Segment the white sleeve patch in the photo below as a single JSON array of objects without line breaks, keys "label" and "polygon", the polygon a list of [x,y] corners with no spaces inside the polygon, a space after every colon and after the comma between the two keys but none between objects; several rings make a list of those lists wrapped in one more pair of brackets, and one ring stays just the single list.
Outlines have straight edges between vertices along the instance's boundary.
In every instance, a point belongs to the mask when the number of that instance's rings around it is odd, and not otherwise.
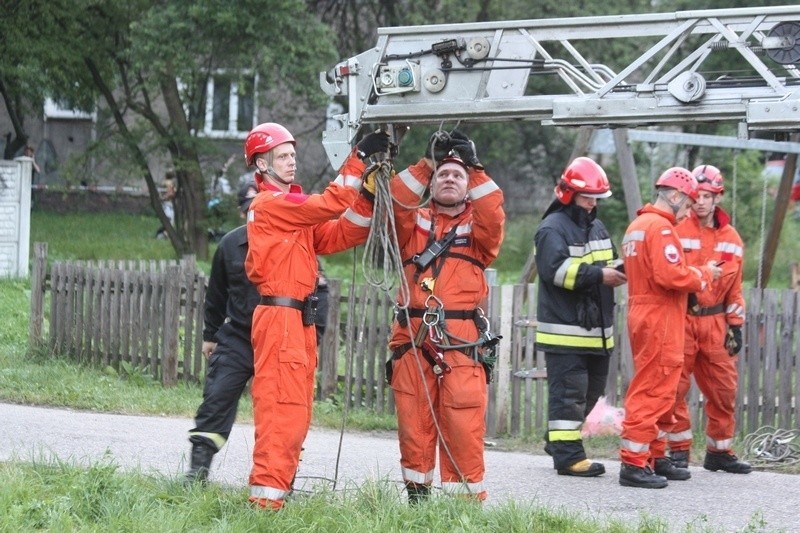
[{"label": "white sleeve patch", "polygon": [[678,263],[680,259],[680,255],[677,247],[673,244],[667,244],[664,249],[664,255],[668,262],[672,264]]},{"label": "white sleeve patch", "polygon": [[665,228],[661,230],[661,234],[664,235],[670,235],[672,234],[672,230],[668,228]]}]

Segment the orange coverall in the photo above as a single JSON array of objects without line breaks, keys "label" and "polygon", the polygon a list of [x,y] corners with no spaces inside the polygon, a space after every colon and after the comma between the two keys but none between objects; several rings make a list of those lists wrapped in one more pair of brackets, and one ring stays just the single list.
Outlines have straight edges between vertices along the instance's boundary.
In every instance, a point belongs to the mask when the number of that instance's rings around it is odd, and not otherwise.
[{"label": "orange coverall", "polygon": [[687,263],[697,266],[705,264],[709,261],[724,262],[721,266],[723,273],[710,290],[697,295],[700,308],[712,314],[689,314],[687,319],[683,369],[678,388],[674,411],[675,425],[668,435],[669,448],[673,451],[690,450],[692,442],[691,422],[686,399],[691,384],[690,377],[692,373],[705,401],[707,448],[712,451],[730,451],[735,430],[735,405],[738,377],[737,368],[738,356],[731,356],[725,346],[727,326],[740,326],[744,323],[745,303],[741,290],[743,273],[743,242],[737,231],[730,224],[730,216],[717,205],[714,213],[715,227],[702,227],[694,212],[677,226]]},{"label": "orange coverall", "polygon": [[[439,379],[418,347],[393,356],[391,385],[395,398],[403,480],[419,485],[431,486],[436,460],[436,448],[439,437],[435,421],[441,430],[439,461],[443,491],[452,494],[470,495],[482,500],[487,496],[484,486],[484,445],[487,387],[485,370],[479,362],[457,350],[443,350],[444,359],[452,370]],[[425,309],[428,296],[432,294],[440,300],[445,311],[476,309],[489,293],[483,270],[496,259],[502,241],[505,216],[503,209],[503,192],[483,170],[470,169],[468,179],[468,198],[466,210],[455,217],[438,213],[435,208],[404,209],[398,205],[417,206],[431,178],[431,169],[422,161],[395,175],[391,183],[398,237],[410,291],[409,309]],[[445,253],[430,266],[420,273],[410,259],[426,249],[432,228],[438,241],[454,227],[458,227],[455,240]],[[473,319],[446,319],[446,332],[469,342],[478,340],[479,332]],[[394,350],[412,341],[407,328],[395,321],[389,346]],[[419,282],[429,277],[435,279],[432,292],[423,291]],[[416,334],[422,325],[422,317],[410,317],[410,329]]]},{"label": "orange coverall", "polygon": [[[315,289],[318,265],[316,255],[334,253],[364,242],[369,232],[371,202],[358,193],[365,164],[352,154],[344,163],[338,177],[320,194],[304,195],[299,185],[292,185],[289,193],[284,193],[266,181],[251,204],[247,220],[249,248],[245,263],[246,273],[261,295],[305,300]],[[253,313],[252,341],[254,352],[254,374],[252,386],[255,433],[252,470],[250,476],[250,500],[266,507],[280,508],[295,476],[302,445],[310,426],[317,359],[315,326],[302,324],[302,312],[296,308],[272,305],[258,305]]]},{"label": "orange coverall", "polygon": [[647,204],[637,212],[638,216],[629,226],[623,240],[622,249],[628,283],[628,333],[633,354],[634,372],[624,401],[625,415],[621,437],[620,457],[622,462],[641,468],[645,467],[651,460],[665,456],[666,429],[671,424],[671,414],[683,362],[685,317],[689,292],[701,293],[713,279],[708,267],[690,268],[686,263],[680,242],[674,228],[676,220],[673,214]]}]

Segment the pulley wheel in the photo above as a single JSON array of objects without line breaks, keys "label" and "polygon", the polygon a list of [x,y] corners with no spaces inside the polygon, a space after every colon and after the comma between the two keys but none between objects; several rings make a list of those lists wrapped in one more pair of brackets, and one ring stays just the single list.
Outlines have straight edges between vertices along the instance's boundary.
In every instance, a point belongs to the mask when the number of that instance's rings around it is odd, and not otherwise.
[{"label": "pulley wheel", "polygon": [[800,61],[800,23],[794,22],[782,22],[775,25],[769,32],[768,37],[770,41],[779,40],[779,46],[771,46],[765,50],[768,57],[778,63],[784,65],[796,63]]}]

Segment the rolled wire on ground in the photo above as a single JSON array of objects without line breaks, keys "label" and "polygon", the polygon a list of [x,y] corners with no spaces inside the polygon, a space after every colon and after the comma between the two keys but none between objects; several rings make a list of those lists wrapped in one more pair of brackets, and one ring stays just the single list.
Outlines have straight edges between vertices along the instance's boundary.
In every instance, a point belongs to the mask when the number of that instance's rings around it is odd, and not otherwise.
[{"label": "rolled wire on ground", "polygon": [[769,426],[764,426],[745,437],[743,443],[743,456],[755,466],[764,467],[774,467],[795,464],[800,462],[800,442],[797,442],[797,438],[800,434],[800,430],[791,430],[779,429]]}]

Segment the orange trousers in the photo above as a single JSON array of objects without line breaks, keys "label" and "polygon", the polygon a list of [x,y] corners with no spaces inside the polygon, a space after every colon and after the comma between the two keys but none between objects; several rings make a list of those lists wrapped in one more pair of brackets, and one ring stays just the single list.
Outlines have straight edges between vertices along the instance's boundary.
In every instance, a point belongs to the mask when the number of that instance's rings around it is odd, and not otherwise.
[{"label": "orange trousers", "polygon": [[438,378],[421,351],[409,351],[394,362],[391,385],[395,396],[402,470],[404,481],[430,486],[436,462],[437,442],[439,438],[436,422],[442,433],[438,453],[443,492],[473,497],[483,501],[487,495],[483,485],[485,469],[484,460],[485,414],[488,400],[485,370],[481,365],[460,352],[451,350],[443,354],[452,371]]},{"label": "orange trousers", "polygon": [[665,455],[667,435],[674,423],[672,412],[683,362],[684,326],[684,310],[676,307],[672,309],[652,297],[632,297],[628,317],[629,333],[633,355],[634,371],[624,402],[625,413],[621,437],[620,458],[623,463],[642,467]]},{"label": "orange trousers", "polygon": [[298,466],[301,450],[311,422],[317,360],[315,326],[303,326],[299,310],[286,307],[258,305],[253,316],[252,338],[254,353],[254,373],[252,388],[255,434],[253,465],[250,476],[250,500],[266,507],[280,508],[289,492]]},{"label": "orange trousers", "polygon": [[692,441],[691,420],[686,399],[691,383],[690,376],[694,375],[696,384],[704,396],[704,407],[707,419],[706,433],[708,450],[717,451],[730,451],[735,429],[735,406],[738,376],[737,368],[738,356],[731,357],[724,346],[727,324],[724,313],[715,315],[687,317],[684,359],[684,364],[678,388],[674,410],[675,423],[669,435],[669,448],[674,451],[691,450]]}]

